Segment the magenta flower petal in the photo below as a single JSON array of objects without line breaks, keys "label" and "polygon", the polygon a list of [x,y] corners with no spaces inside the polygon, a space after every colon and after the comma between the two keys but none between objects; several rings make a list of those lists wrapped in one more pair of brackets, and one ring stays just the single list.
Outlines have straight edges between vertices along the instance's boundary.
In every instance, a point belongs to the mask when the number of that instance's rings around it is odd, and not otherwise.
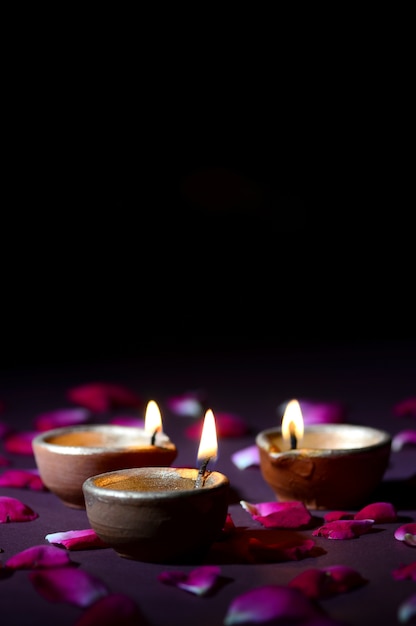
[{"label": "magenta flower petal", "polygon": [[331,522],[341,520],[345,520],[354,519],[354,514],[348,512],[337,510],[333,511],[331,511],[325,514],[324,515],[324,521],[327,522]]},{"label": "magenta flower petal", "polygon": [[407,623],[411,621],[416,615],[416,594],[413,594],[400,604],[398,609],[397,616],[399,623]]},{"label": "magenta flower petal", "polygon": [[136,603],[129,597],[123,594],[109,594],[100,598],[86,609],[81,616],[75,623],[74,626],[139,626],[146,623],[143,619]]},{"label": "magenta flower petal", "polygon": [[397,511],[394,505],[389,502],[375,502],[364,507],[354,515],[354,520],[359,520],[372,519],[376,523],[388,523],[397,521]]},{"label": "magenta flower petal", "polygon": [[[217,436],[220,438],[230,438],[244,436],[249,432],[249,428],[245,420],[238,416],[233,414],[216,412],[215,415]],[[191,425],[185,430],[185,434],[188,438],[200,440],[202,431],[202,422],[198,422]]]},{"label": "magenta flower petal", "polygon": [[413,562],[406,565],[401,565],[396,569],[392,571],[392,575],[395,580],[403,580],[410,579],[416,581],[416,561]]},{"label": "magenta flower petal", "polygon": [[7,469],[0,477],[0,487],[5,487],[26,488],[37,491],[45,491],[47,490],[40,477],[38,469]]},{"label": "magenta flower petal", "polygon": [[299,560],[312,555],[315,549],[315,544],[313,540],[307,539],[297,539],[293,541],[288,541],[272,544],[267,544],[252,536],[248,542],[248,553],[250,561],[259,562],[281,562]]},{"label": "magenta flower petal", "polygon": [[141,408],[143,403],[142,398],[129,389],[121,385],[98,382],[95,382],[68,389],[67,396],[70,401],[95,413],[102,413],[114,409],[122,407]]},{"label": "magenta flower petal", "polygon": [[416,397],[410,397],[396,404],[393,408],[393,412],[395,416],[400,417],[416,417]]},{"label": "magenta flower petal", "polygon": [[257,445],[252,445],[235,452],[231,455],[231,459],[234,464],[241,470],[245,469],[252,466],[259,466],[260,462],[259,455],[259,450]]},{"label": "magenta flower petal", "polygon": [[357,571],[349,567],[342,565],[332,566],[321,569],[313,568],[303,571],[289,582],[289,586],[298,587],[308,597],[312,599],[322,599],[330,597],[337,594],[346,592],[367,582]]},{"label": "magenta flower petal", "polygon": [[280,502],[265,502],[254,504],[241,500],[240,504],[251,516],[255,520],[262,524],[265,528],[300,528],[308,525],[313,517],[303,503],[298,501]]},{"label": "magenta flower petal", "polygon": [[60,567],[71,564],[72,566],[68,553],[54,546],[41,545],[31,547],[16,554],[7,561],[5,565],[11,569],[40,569],[56,567]]},{"label": "magenta flower petal", "polygon": [[[347,419],[347,413],[346,408],[342,403],[336,402],[319,402],[299,399],[299,403],[301,407],[303,420],[305,425],[324,423],[344,423]],[[287,403],[283,403],[278,408],[279,414],[283,415]]]},{"label": "magenta flower petal", "polygon": [[167,406],[174,414],[186,417],[199,417],[204,413],[205,397],[199,392],[186,392],[186,393],[168,398],[167,402]]},{"label": "magenta flower petal", "polygon": [[407,430],[403,430],[396,434],[392,439],[391,448],[392,446],[392,451],[397,452],[406,446],[416,446],[416,430],[408,429]]},{"label": "magenta flower petal", "polygon": [[410,546],[416,546],[416,522],[411,522],[404,524],[397,528],[394,533],[394,537],[398,540],[402,541]]},{"label": "magenta flower petal", "polygon": [[317,608],[299,589],[277,585],[268,585],[249,590],[233,599],[229,606],[223,622],[225,626],[231,626],[235,624],[271,622],[273,620],[281,620],[281,623],[295,623],[321,615]]},{"label": "magenta flower petal", "polygon": [[331,539],[342,540],[355,538],[370,531],[374,524],[373,519],[367,519],[357,520],[341,520],[327,523],[311,532],[313,536],[319,536]]},{"label": "magenta flower petal", "polygon": [[33,455],[32,442],[33,438],[40,433],[37,431],[23,431],[21,432],[15,432],[6,437],[4,442],[4,446],[7,452],[16,454],[27,455]]},{"label": "magenta flower petal", "polygon": [[145,424],[145,419],[135,416],[117,416],[110,419],[110,423],[118,425],[128,426],[133,427],[144,428]]},{"label": "magenta flower petal", "polygon": [[84,529],[82,530],[76,530],[62,531],[48,534],[45,536],[45,540],[52,544],[60,545],[69,550],[80,550],[93,548],[108,547],[106,543],[99,537],[93,529]]},{"label": "magenta flower petal", "polygon": [[17,522],[22,522],[31,521],[38,518],[38,514],[27,505],[14,497],[0,496],[0,523]]},{"label": "magenta flower petal", "polygon": [[110,592],[101,580],[93,576],[82,570],[71,567],[60,567],[51,569],[41,570],[30,572],[29,577],[37,592],[47,600],[51,602],[64,602],[81,607],[87,607]]},{"label": "magenta flower petal", "polygon": [[83,407],[78,407],[76,408],[68,408],[60,409],[41,414],[36,417],[34,422],[35,428],[39,431],[45,431],[60,427],[88,423],[91,419],[91,412],[87,409]]},{"label": "magenta flower petal", "polygon": [[177,587],[192,594],[200,596],[206,595],[211,592],[215,587],[217,585],[221,570],[219,566],[211,565],[213,566],[202,566],[193,570],[188,574],[178,571],[168,571],[160,573],[158,577],[159,581],[165,584]]}]

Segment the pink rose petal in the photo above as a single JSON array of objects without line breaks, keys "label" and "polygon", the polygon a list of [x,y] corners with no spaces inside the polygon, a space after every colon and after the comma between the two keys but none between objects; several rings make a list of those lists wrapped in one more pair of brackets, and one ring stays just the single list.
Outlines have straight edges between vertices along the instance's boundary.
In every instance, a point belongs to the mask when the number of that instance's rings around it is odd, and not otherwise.
[{"label": "pink rose petal", "polygon": [[76,408],[68,408],[60,409],[41,414],[36,417],[34,422],[35,428],[39,431],[45,431],[56,428],[61,427],[86,423],[91,421],[91,412],[83,407],[78,407]]},{"label": "pink rose petal", "polygon": [[60,567],[51,569],[41,570],[30,572],[29,577],[37,592],[47,600],[51,602],[64,602],[81,607],[87,607],[110,592],[101,580],[80,569],[69,567]]},{"label": "pink rose petal", "polygon": [[396,404],[393,408],[393,412],[395,416],[400,417],[416,417],[416,397],[410,397]]},{"label": "pink rose petal", "polygon": [[86,408],[95,413],[102,413],[114,409],[122,407],[142,408],[143,402],[142,398],[137,394],[129,389],[121,385],[98,382],[94,382],[69,389],[67,393],[68,399],[75,404]]},{"label": "pink rose petal", "polygon": [[129,597],[123,594],[109,594],[100,598],[86,609],[78,620],[74,624],[74,626],[138,626],[146,624],[135,602]]},{"label": "pink rose petal", "polygon": [[289,586],[297,587],[309,598],[318,600],[330,597],[340,593],[346,592],[356,587],[364,585],[367,581],[355,570],[349,567],[342,565],[336,565],[321,569],[313,568],[303,571],[289,582]]},{"label": "pink rose petal", "polygon": [[331,539],[340,540],[357,538],[357,537],[370,531],[374,524],[373,519],[364,519],[362,520],[341,520],[327,523],[312,532],[312,536],[319,536]]},{"label": "pink rose petal", "polygon": [[354,514],[348,512],[338,510],[332,511],[331,511],[323,515],[325,522],[331,522],[341,520],[345,520],[354,519]]},{"label": "pink rose petal", "polygon": [[68,553],[54,546],[41,545],[31,547],[16,554],[7,561],[5,565],[11,569],[41,569],[55,567],[61,567],[67,565],[72,565]]},{"label": "pink rose petal", "polygon": [[5,487],[26,488],[37,491],[45,491],[47,490],[40,477],[38,469],[7,469],[0,477],[0,487]]},{"label": "pink rose petal", "polygon": [[219,580],[221,570],[219,566],[211,565],[213,566],[202,566],[187,573],[179,571],[167,571],[163,572],[158,575],[158,580],[164,584],[174,586],[195,595],[202,596],[207,595],[213,591]]},{"label": "pink rose petal", "polygon": [[407,429],[409,430],[403,430],[396,434],[392,439],[391,447],[393,452],[397,452],[401,450],[406,446],[416,446],[416,430]]},{"label": "pink rose petal", "polygon": [[392,571],[392,575],[395,580],[404,580],[408,579],[416,581],[416,561],[413,562],[406,565],[401,565],[396,569]]},{"label": "pink rose petal", "polygon": [[259,455],[259,450],[257,445],[252,445],[235,452],[231,456],[232,461],[238,468],[242,470],[252,466],[259,466],[260,462]]},{"label": "pink rose petal", "polygon": [[404,524],[399,527],[395,530],[394,535],[395,539],[402,541],[408,545],[413,547],[416,546],[416,522],[410,522],[405,524]]},{"label": "pink rose petal", "polygon": [[298,501],[280,502],[265,502],[254,504],[241,500],[240,504],[251,516],[255,520],[262,524],[265,528],[301,528],[307,526],[310,522],[312,518],[310,513],[303,503]]},{"label": "pink rose petal", "polygon": [[280,562],[300,560],[313,555],[316,546],[313,540],[307,539],[296,539],[292,541],[288,541],[272,544],[267,544],[252,536],[248,542],[248,552],[250,560],[254,562]]},{"label": "pink rose petal", "polygon": [[38,514],[27,505],[15,498],[4,496],[0,496],[0,523],[21,522],[31,521],[38,518]]},{"label": "pink rose petal", "polygon": [[[249,432],[249,428],[246,422],[239,416],[227,413],[216,412],[215,415],[217,436],[220,438],[230,438],[244,436]],[[185,434],[188,438],[200,440],[202,431],[202,422],[197,422],[185,429]]]},{"label": "pink rose petal", "polygon": [[388,523],[397,521],[397,513],[396,509],[392,503],[388,502],[377,502],[368,505],[364,507],[355,514],[354,517],[355,520],[359,520],[372,519],[376,523]]},{"label": "pink rose petal", "polygon": [[405,601],[400,604],[398,609],[397,616],[399,623],[407,623],[411,621],[416,615],[416,594],[412,594],[414,595],[409,596]]},{"label": "pink rose petal", "polygon": [[40,433],[37,431],[23,431],[13,433],[6,437],[4,442],[4,446],[7,452],[17,454],[33,456],[32,439]]},{"label": "pink rose petal", "polygon": [[205,402],[205,396],[199,392],[186,392],[186,393],[168,398],[167,403],[167,407],[176,415],[187,417],[201,417],[204,412]]},{"label": "pink rose petal", "polygon": [[273,620],[283,624],[296,623],[322,615],[319,610],[299,589],[277,585],[268,585],[254,588],[234,598],[230,603],[223,622],[225,626],[231,626],[235,624],[271,622]]},{"label": "pink rose petal", "polygon": [[104,548],[109,546],[99,537],[93,529],[84,529],[82,530],[76,530],[62,531],[48,534],[45,536],[45,540],[52,544],[60,545],[69,550],[80,550],[94,548]]}]

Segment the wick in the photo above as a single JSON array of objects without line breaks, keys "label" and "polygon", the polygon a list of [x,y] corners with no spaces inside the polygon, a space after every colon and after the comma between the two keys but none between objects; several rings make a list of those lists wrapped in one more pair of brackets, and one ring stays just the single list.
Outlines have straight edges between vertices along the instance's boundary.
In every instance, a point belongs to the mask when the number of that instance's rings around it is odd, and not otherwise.
[{"label": "wick", "polygon": [[201,463],[195,483],[195,488],[199,488],[203,486],[206,478],[207,472],[206,470],[210,457],[208,457]]},{"label": "wick", "polygon": [[295,432],[295,427],[293,422],[290,422],[289,428],[290,438],[290,446],[292,450],[297,448],[297,438]]},{"label": "wick", "polygon": [[154,446],[155,444],[156,435],[158,431],[158,429],[156,429],[152,435],[151,438],[151,445]]}]

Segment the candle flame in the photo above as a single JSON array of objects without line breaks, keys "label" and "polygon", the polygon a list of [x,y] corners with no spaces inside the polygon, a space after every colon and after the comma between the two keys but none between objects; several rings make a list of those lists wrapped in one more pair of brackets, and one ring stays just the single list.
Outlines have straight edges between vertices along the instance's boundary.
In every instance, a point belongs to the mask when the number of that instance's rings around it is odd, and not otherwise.
[{"label": "candle flame", "polygon": [[152,435],[156,432],[162,432],[162,425],[161,414],[158,406],[156,402],[152,400],[150,400],[147,405],[146,409],[145,418],[145,424],[144,428],[146,433]]},{"label": "candle flame", "polygon": [[217,459],[218,449],[216,427],[214,414],[211,409],[206,411],[202,431],[200,443],[197,458],[198,462],[208,459],[215,461]]},{"label": "candle flame", "polygon": [[304,422],[300,405],[297,400],[291,400],[287,405],[282,420],[282,436],[284,440],[289,441],[293,433],[298,441],[303,437],[304,431]]}]

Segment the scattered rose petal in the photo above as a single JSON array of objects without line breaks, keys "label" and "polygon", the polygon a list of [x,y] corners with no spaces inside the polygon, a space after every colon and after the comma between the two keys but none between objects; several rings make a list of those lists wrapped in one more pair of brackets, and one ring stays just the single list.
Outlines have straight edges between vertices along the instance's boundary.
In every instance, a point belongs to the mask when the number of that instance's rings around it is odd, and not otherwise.
[{"label": "scattered rose petal", "polygon": [[70,401],[95,413],[102,413],[114,409],[122,407],[142,408],[143,400],[136,393],[121,385],[98,382],[91,383],[75,387],[68,390],[67,396]]},{"label": "scattered rose petal", "polygon": [[315,568],[311,568],[302,572],[289,582],[289,586],[299,588],[307,597],[318,600],[330,597],[339,593],[343,593],[359,586],[364,585],[367,581],[355,570],[347,566],[341,565],[336,565],[321,569]]},{"label": "scattered rose petal", "polygon": [[167,403],[167,407],[176,415],[187,417],[201,417],[204,411],[205,403],[205,396],[197,391],[195,392],[186,392],[186,393],[168,398]]},{"label": "scattered rose petal", "polygon": [[407,429],[409,430],[403,430],[396,434],[392,439],[391,447],[392,451],[396,452],[402,450],[406,446],[416,446],[416,430]]},{"label": "scattered rose petal", "polygon": [[259,466],[260,461],[259,456],[259,450],[257,445],[252,445],[235,452],[231,455],[231,459],[234,464],[241,470],[245,469],[252,466]]},{"label": "scattered rose petal", "polygon": [[331,539],[339,540],[355,538],[370,531],[373,526],[374,522],[372,519],[367,519],[357,520],[340,520],[332,522],[329,522],[311,532],[313,536],[319,536]]},{"label": "scattered rose petal", "polygon": [[69,550],[80,550],[93,548],[108,547],[106,543],[99,537],[93,529],[85,529],[81,530],[58,531],[54,533],[50,533],[45,536],[45,540],[52,544],[60,545]]},{"label": "scattered rose petal", "polygon": [[24,431],[13,433],[7,436],[4,442],[4,446],[7,452],[16,454],[27,455],[33,455],[32,442],[33,438],[40,433],[37,431]]},{"label": "scattered rose petal", "polygon": [[38,514],[27,505],[14,497],[0,496],[0,523],[17,522],[22,522],[31,521],[38,518]]},{"label": "scattered rose petal", "polygon": [[240,504],[251,516],[255,520],[262,524],[265,528],[300,528],[308,525],[313,517],[303,503],[298,501],[280,502],[265,502],[254,504],[241,500]]},{"label": "scattered rose petal", "polygon": [[0,477],[0,487],[5,487],[26,488],[37,491],[45,491],[47,490],[41,479],[38,469],[7,469]]},{"label": "scattered rose petal", "polygon": [[389,502],[375,502],[364,507],[354,515],[354,520],[359,520],[372,519],[376,523],[388,523],[397,521],[397,512],[395,506]]},{"label": "scattered rose petal", "polygon": [[410,397],[396,404],[393,408],[393,412],[395,416],[400,417],[416,417],[416,397]]},{"label": "scattered rose petal", "polygon": [[188,574],[180,571],[167,571],[163,572],[158,575],[158,580],[164,584],[177,587],[194,595],[203,596],[208,594],[213,591],[218,582],[220,575],[220,567],[215,565],[210,566],[206,565],[193,570]]},{"label": "scattered rose petal", "polygon": [[345,520],[354,519],[354,514],[352,513],[339,510],[334,510],[336,511],[331,511],[323,515],[325,522],[329,522],[341,520]]},{"label": "scattered rose petal", "polygon": [[[217,434],[219,438],[228,438],[244,436],[249,432],[249,427],[245,420],[238,416],[233,414],[216,412],[215,417]],[[185,430],[185,434],[188,438],[200,440],[202,431],[202,422],[198,422],[191,425]]]},{"label": "scattered rose petal", "polygon": [[413,594],[403,602],[399,606],[397,616],[400,623],[407,623],[416,616],[416,594]]},{"label": "scattered rose petal", "polygon": [[305,596],[298,588],[275,585],[267,585],[252,589],[234,598],[230,603],[224,619],[224,626],[231,626],[236,624],[269,622],[280,619],[282,624],[305,620],[321,615],[319,608]]},{"label": "scattered rose petal", "polygon": [[41,570],[30,572],[29,577],[37,592],[47,600],[51,602],[64,602],[81,607],[86,607],[109,593],[108,589],[101,580],[80,569],[71,567],[61,567],[59,568]]},{"label": "scattered rose petal", "polygon": [[100,598],[86,609],[81,616],[75,623],[74,626],[138,626],[146,624],[135,602],[129,597],[123,594],[109,594]]},{"label": "scattered rose petal", "polygon": [[45,431],[56,428],[86,423],[91,420],[91,412],[87,409],[83,407],[79,407],[75,408],[67,408],[51,411],[37,416],[34,421],[35,427],[38,431]]},{"label": "scattered rose petal", "polygon": [[248,544],[248,552],[251,561],[262,562],[281,562],[299,560],[313,555],[315,548],[315,544],[313,540],[307,539],[297,539],[293,541],[288,541],[272,544],[267,544],[254,537],[250,537]]},{"label": "scattered rose petal", "polygon": [[394,533],[394,537],[398,540],[403,542],[410,546],[416,546],[416,522],[411,522],[404,524],[397,528]]},{"label": "scattered rose petal", "polygon": [[0,465],[1,467],[5,467],[11,465],[11,463],[10,459],[6,458],[4,455],[0,454]]},{"label": "scattered rose petal", "polygon": [[230,513],[227,513],[226,519],[223,530],[223,534],[227,535],[235,531],[235,526],[234,522]]},{"label": "scattered rose petal", "polygon": [[133,427],[144,428],[145,424],[144,418],[133,416],[118,416],[111,419],[110,423],[118,425]]},{"label": "scattered rose petal", "polygon": [[7,561],[5,565],[11,569],[39,569],[57,567],[61,567],[67,565],[72,565],[68,553],[54,546],[41,545],[31,547],[16,554]]},{"label": "scattered rose petal", "polygon": [[396,569],[392,571],[392,575],[395,580],[401,580],[410,579],[416,581],[416,561],[405,565],[401,565]]},{"label": "scattered rose petal", "polygon": [[[344,405],[338,402],[319,402],[301,399],[299,402],[301,408],[303,420],[305,425],[325,423],[344,423],[346,420],[346,409]],[[278,410],[279,415],[283,415],[286,408],[287,402],[286,402],[279,405]]]}]

